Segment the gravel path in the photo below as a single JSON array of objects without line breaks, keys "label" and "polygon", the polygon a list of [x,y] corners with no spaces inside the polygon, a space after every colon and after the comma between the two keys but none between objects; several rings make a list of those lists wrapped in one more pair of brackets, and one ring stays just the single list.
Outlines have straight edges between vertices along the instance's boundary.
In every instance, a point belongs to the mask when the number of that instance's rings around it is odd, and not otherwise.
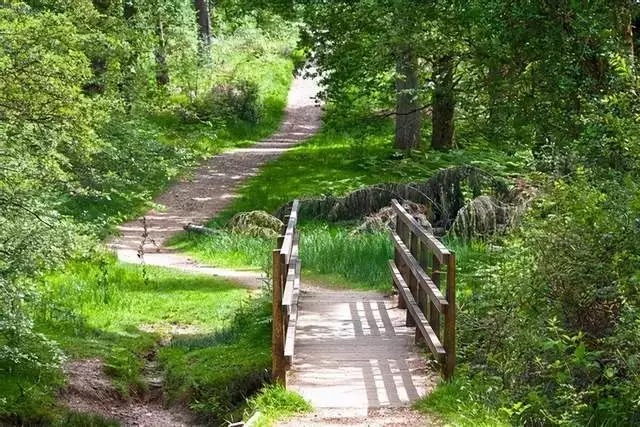
[{"label": "gravel path", "polygon": [[[260,284],[260,273],[253,271],[241,271],[201,266],[186,256],[163,247],[168,238],[181,231],[188,223],[203,224],[229,205],[239,187],[246,179],[257,174],[261,166],[279,156],[292,147],[305,141],[319,129],[321,122],[321,109],[314,100],[319,88],[314,80],[296,77],[290,90],[284,120],[278,132],[266,139],[250,147],[231,150],[211,158],[188,179],[183,179],[153,201],[163,209],[155,209],[145,213],[148,237],[144,246],[146,264],[176,268],[184,271],[225,277],[255,288]],[[143,238],[144,227],[141,218],[119,225],[120,236],[108,242],[108,246],[114,249],[122,262],[139,263],[137,252]]]}]

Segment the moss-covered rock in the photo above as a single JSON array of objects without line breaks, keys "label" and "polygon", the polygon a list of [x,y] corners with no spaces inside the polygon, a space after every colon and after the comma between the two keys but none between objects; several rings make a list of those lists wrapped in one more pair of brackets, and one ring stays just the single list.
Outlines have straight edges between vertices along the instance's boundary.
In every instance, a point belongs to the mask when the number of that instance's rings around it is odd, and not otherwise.
[{"label": "moss-covered rock", "polygon": [[[377,212],[371,215],[365,217],[364,222],[353,231],[352,234],[358,234],[366,232],[384,232],[390,229],[395,229],[396,220],[397,216],[394,210],[390,205],[381,209]],[[403,201],[402,205],[409,214],[429,233],[433,233],[432,226],[428,219],[428,208],[424,205],[419,204],[408,201]]]},{"label": "moss-covered rock", "polygon": [[283,222],[277,218],[264,211],[258,210],[256,211],[242,212],[235,215],[230,219],[226,226],[227,229],[235,233],[245,234],[256,237],[263,237],[274,238],[279,235],[283,226]]}]

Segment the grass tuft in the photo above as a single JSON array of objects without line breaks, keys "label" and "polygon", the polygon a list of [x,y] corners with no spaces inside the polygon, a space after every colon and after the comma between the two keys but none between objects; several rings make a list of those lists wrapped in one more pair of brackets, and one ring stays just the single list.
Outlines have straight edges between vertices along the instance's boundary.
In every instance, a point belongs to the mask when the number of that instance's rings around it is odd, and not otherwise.
[{"label": "grass tuft", "polygon": [[297,393],[288,391],[283,387],[279,385],[270,385],[265,387],[255,396],[248,400],[248,404],[251,414],[258,411],[262,414],[257,425],[263,427],[271,426],[275,422],[298,414],[312,411],[312,406],[301,396]]},{"label": "grass tuft", "polygon": [[462,372],[464,367],[459,367],[457,376],[450,383],[442,383],[430,394],[415,403],[414,408],[422,412],[436,414],[445,420],[445,425],[465,427],[498,427],[511,425],[504,414],[494,409],[497,398],[498,389],[490,387],[491,382],[486,379],[472,379]]}]

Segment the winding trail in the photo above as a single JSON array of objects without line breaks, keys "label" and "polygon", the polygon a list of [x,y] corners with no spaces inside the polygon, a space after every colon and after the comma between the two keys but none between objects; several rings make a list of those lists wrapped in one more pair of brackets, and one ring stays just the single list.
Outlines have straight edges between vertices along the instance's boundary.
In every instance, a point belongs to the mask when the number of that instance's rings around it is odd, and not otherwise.
[{"label": "winding trail", "polygon": [[[169,238],[182,231],[184,226],[190,223],[201,225],[227,207],[236,195],[236,191],[248,178],[257,174],[261,166],[277,158],[286,151],[310,138],[320,128],[322,111],[314,99],[319,90],[316,81],[297,77],[293,81],[289,94],[283,122],[278,132],[266,139],[248,148],[234,149],[213,157],[195,171],[192,176],[175,184],[153,201],[163,209],[153,209],[145,214],[148,235],[144,249],[144,262],[148,265],[176,268],[183,271],[224,277],[251,287],[257,287],[260,283],[260,273],[253,271],[241,271],[200,265],[185,255],[163,246]],[[140,263],[137,253],[143,238],[144,229],[142,217],[118,226],[120,236],[107,243],[114,250],[121,262]]]},{"label": "winding trail", "polygon": [[[439,424],[432,419],[410,410],[409,406],[432,388],[436,380],[413,344],[414,330],[404,325],[405,313],[397,308],[397,303],[377,292],[364,292],[327,289],[304,284],[302,288],[295,356],[289,376],[290,388],[301,393],[315,408],[314,413],[284,422],[285,426],[329,426],[334,425],[411,426]],[[241,271],[200,265],[185,255],[164,246],[168,239],[189,223],[202,224],[214,217],[231,202],[241,184],[259,172],[260,167],[313,135],[321,125],[321,110],[314,100],[318,87],[314,81],[296,77],[289,94],[284,121],[277,133],[249,148],[235,149],[213,157],[195,171],[191,179],[182,179],[154,200],[164,208],[149,211],[145,216],[147,233],[144,246],[144,260],[145,264],[174,268],[188,272],[219,276],[252,288],[259,287],[261,273],[254,271]],[[140,263],[137,253],[143,239],[144,230],[142,218],[120,225],[121,236],[107,243],[123,262]],[[166,425],[192,425],[178,418],[162,423]],[[150,425],[143,420],[140,425]]]}]

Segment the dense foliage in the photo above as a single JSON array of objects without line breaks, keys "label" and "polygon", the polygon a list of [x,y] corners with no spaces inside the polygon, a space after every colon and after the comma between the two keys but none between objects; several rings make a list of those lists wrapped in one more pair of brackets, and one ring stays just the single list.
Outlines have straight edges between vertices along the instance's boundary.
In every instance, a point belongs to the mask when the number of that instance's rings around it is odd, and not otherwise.
[{"label": "dense foliage", "polygon": [[[458,376],[419,405],[466,423],[499,422],[534,425],[631,425],[640,423],[640,141],[637,56],[640,13],[635,0],[549,1],[510,0],[430,1],[391,0],[246,2],[241,0],[207,1],[38,0],[5,2],[0,9],[0,377],[0,389],[12,391],[10,400],[0,394],[0,416],[23,422],[25,413],[38,420],[38,401],[50,403],[62,380],[59,368],[63,353],[42,325],[112,309],[108,282],[129,290],[142,285],[96,254],[95,244],[115,224],[142,211],[153,196],[198,159],[227,147],[265,136],[280,122],[297,28],[282,19],[297,16],[304,34],[299,46],[313,59],[310,74],[318,73],[324,84],[322,96],[328,101],[326,127],[310,144],[289,153],[248,184],[222,219],[238,210],[274,209],[300,194],[336,194],[381,181],[408,181],[427,178],[439,167],[467,162],[536,187],[539,195],[523,223],[509,235],[480,242],[452,242],[460,251]],[[173,399],[195,398],[194,408],[215,418],[223,412],[241,412],[239,397],[259,389],[268,365],[267,306],[254,306],[260,322],[246,325],[247,335],[231,327],[202,341],[186,340],[165,349],[162,355]],[[366,286],[387,284],[384,271],[370,266],[388,257],[389,243],[383,235],[351,237],[343,228],[307,223],[305,263],[314,271]],[[222,233],[186,247],[213,261],[261,267],[269,242]],[[125,389],[139,373],[137,351],[154,345],[154,336],[142,334],[139,344],[122,344],[125,356],[107,355]],[[88,300],[75,300],[73,289],[44,275],[80,255],[89,260],[90,279],[66,267]],[[235,349],[252,345],[259,350],[245,360],[232,359]],[[211,362],[224,367],[218,373],[206,370]],[[269,390],[254,405],[268,405]],[[329,246],[337,260],[323,256]]]},{"label": "dense foliage", "polygon": [[[295,27],[267,11],[238,13],[235,2],[220,3],[213,27],[214,37],[204,43],[192,1],[135,1],[45,0],[4,3],[0,8],[0,249],[0,417],[21,417],[25,415],[37,420],[40,413],[29,404],[54,398],[55,391],[43,385],[60,385],[62,352],[57,344],[42,333],[32,314],[49,296],[41,284],[45,275],[75,257],[91,258],[101,251],[93,246],[116,224],[146,208],[151,198],[197,160],[229,147],[268,135],[279,124],[291,76],[290,54],[297,38]],[[59,309],[70,312],[79,308],[67,303]]]}]

